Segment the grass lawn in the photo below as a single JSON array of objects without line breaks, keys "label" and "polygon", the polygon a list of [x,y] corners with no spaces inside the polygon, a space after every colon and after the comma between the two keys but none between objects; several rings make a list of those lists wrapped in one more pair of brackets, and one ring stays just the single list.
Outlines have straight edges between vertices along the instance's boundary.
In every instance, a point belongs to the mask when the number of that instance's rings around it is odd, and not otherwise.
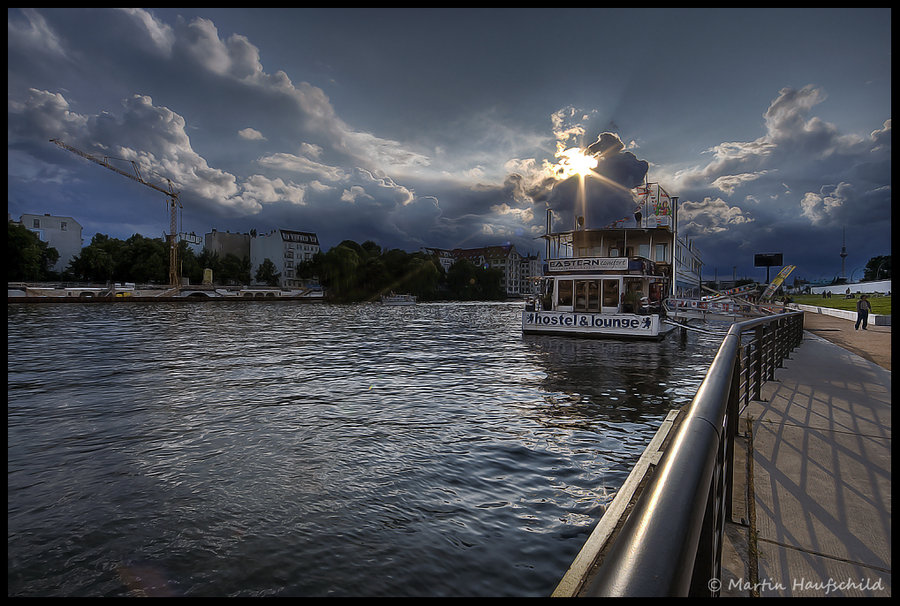
[{"label": "grass lawn", "polygon": [[[791,297],[793,303],[853,311],[855,312],[858,298],[847,299],[842,295],[834,295],[830,298],[824,298],[820,295],[795,295]],[[872,309],[872,313],[887,315],[891,315],[891,296],[884,296],[870,295],[869,299]]]}]

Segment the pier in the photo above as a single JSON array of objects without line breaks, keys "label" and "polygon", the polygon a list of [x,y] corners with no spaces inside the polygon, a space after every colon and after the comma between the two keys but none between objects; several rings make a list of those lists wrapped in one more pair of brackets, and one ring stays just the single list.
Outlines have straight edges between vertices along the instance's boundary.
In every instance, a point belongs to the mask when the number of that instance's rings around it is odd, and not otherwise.
[{"label": "pier", "polygon": [[[707,500],[703,487],[670,460],[668,450],[685,450],[681,442],[690,443],[697,431],[679,431],[688,416],[683,410],[667,419],[613,503],[558,586],[554,596],[565,596],[887,597],[891,595],[891,327],[869,325],[867,331],[855,330],[853,321],[809,312],[803,314],[803,340],[754,388],[742,388],[734,430],[727,420],[719,425],[723,437],[712,478]],[[734,389],[743,380],[740,358],[729,381]],[[699,391],[719,392],[715,379]]]}]

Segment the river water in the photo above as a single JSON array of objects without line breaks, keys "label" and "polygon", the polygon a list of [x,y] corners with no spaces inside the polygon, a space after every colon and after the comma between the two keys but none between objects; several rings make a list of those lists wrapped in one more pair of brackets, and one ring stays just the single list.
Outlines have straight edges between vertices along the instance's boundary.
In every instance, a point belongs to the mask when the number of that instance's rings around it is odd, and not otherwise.
[{"label": "river water", "polygon": [[414,307],[239,302],[182,304],[148,303],[8,305],[8,596],[546,596],[551,593],[666,414],[691,400],[719,344],[719,339],[696,333],[674,334],[661,343],[597,341],[520,334],[521,304],[420,304]]}]

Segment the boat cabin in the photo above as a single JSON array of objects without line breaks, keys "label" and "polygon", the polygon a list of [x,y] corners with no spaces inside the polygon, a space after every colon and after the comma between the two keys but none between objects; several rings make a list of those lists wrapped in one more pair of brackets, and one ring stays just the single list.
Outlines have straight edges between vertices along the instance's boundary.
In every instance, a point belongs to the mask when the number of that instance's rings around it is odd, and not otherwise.
[{"label": "boat cabin", "polygon": [[671,264],[671,234],[666,230],[655,228],[649,229],[611,229],[583,230],[556,234],[557,255],[548,259],[540,291],[541,295],[540,306],[543,310],[601,313],[658,313],[663,300],[670,290]]}]

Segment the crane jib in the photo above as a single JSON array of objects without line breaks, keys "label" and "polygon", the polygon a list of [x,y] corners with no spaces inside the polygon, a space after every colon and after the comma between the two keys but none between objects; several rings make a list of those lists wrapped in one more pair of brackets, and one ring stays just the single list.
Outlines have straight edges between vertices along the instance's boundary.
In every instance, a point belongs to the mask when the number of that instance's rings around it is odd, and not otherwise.
[{"label": "crane jib", "polygon": [[174,184],[170,179],[163,177],[168,183],[168,189],[162,187],[147,181],[141,176],[137,163],[130,160],[123,160],[130,162],[134,171],[133,175],[114,166],[109,163],[109,157],[99,158],[69,145],[58,139],[50,139],[51,142],[64,149],[117,173],[162,193],[169,198],[170,224],[170,232],[168,236],[170,251],[170,260],[169,277],[171,286],[177,287],[180,281],[177,260],[177,240],[178,236],[177,221],[177,208],[180,208],[179,191],[175,189]]}]

